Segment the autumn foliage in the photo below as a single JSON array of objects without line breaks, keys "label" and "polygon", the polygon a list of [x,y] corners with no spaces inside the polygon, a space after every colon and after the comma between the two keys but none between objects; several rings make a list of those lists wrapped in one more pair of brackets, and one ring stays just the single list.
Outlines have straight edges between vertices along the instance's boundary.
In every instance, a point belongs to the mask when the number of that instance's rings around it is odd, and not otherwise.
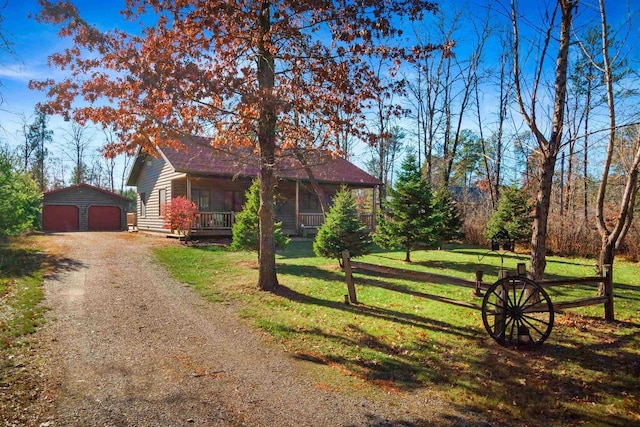
[{"label": "autumn foliage", "polygon": [[164,221],[164,228],[166,228],[176,232],[180,235],[188,237],[191,229],[197,218],[198,212],[198,207],[192,202],[185,197],[175,197],[168,203],[162,206],[161,209]]},{"label": "autumn foliage", "polygon": [[[46,91],[50,97],[44,109],[50,113],[59,113],[82,123],[90,121],[113,128],[121,140],[109,150],[130,151],[139,145],[146,151],[154,151],[157,145],[179,146],[179,138],[186,135],[209,136],[213,145],[230,148],[247,147],[260,161],[260,261],[258,285],[262,290],[276,287],[274,225],[275,158],[284,150],[291,148],[338,151],[335,134],[349,134],[372,140],[365,126],[364,114],[374,101],[382,83],[372,64],[379,60],[392,65],[390,73],[395,74],[402,62],[420,59],[439,47],[430,45],[419,47],[407,46],[401,30],[435,10],[435,4],[422,0],[280,0],[198,1],[127,0],[123,16],[141,25],[138,31],[130,33],[117,28],[104,32],[86,22],[72,2],[39,0],[41,10],[37,17],[39,21],[58,26],[60,37],[72,38],[73,46],[50,57],[50,63],[70,74],[60,81],[48,80],[30,83],[32,88]],[[393,87],[402,90],[402,78]]]}]

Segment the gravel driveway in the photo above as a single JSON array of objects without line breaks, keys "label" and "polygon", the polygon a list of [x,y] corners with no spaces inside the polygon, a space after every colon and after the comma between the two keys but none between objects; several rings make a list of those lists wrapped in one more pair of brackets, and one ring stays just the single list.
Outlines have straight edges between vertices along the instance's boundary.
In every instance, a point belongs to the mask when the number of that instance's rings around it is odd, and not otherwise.
[{"label": "gravel driveway", "polygon": [[174,280],[151,259],[150,252],[154,245],[173,244],[162,238],[122,233],[68,233],[47,236],[43,242],[64,254],[67,258],[57,271],[45,280],[46,304],[51,308],[46,325],[40,333],[49,361],[44,374],[55,385],[50,393],[55,409],[48,426],[406,426],[429,425],[441,417],[446,405],[431,402],[421,410],[422,401],[409,403],[390,395],[383,398],[326,390],[318,384],[317,369],[331,369],[295,359],[285,353],[267,337],[248,328],[239,318],[236,306],[205,302],[188,287]]}]

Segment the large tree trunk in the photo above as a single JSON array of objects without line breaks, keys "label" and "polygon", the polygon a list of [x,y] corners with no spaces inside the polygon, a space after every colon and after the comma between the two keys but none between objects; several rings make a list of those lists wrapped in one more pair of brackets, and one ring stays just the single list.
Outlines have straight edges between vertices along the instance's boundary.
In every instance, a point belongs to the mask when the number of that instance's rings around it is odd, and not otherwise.
[{"label": "large tree trunk", "polygon": [[[259,270],[258,287],[262,290],[272,291],[278,286],[275,262],[275,242],[274,231],[275,227],[274,190],[276,184],[275,173],[275,140],[277,115],[273,98],[273,91],[275,83],[274,57],[261,41],[259,50],[258,65],[258,79],[260,87],[264,94],[264,103],[260,112],[258,127],[258,140],[260,151],[260,175],[261,179],[259,217],[260,238],[259,253]],[[270,2],[266,1],[262,3],[259,24],[266,39],[270,29]]]},{"label": "large tree trunk", "polygon": [[533,279],[536,280],[542,279],[546,265],[546,252],[547,227],[550,203],[550,197],[556,160],[555,155],[547,157],[543,163],[540,178],[540,186],[538,190],[535,208],[535,215],[533,225],[531,245],[531,259],[530,272]]}]

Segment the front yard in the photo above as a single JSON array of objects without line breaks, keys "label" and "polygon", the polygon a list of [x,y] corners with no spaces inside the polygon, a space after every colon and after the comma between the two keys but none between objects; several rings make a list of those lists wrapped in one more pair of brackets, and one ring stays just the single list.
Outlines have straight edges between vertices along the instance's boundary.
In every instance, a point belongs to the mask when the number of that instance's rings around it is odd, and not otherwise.
[{"label": "front yard", "polygon": [[[462,414],[471,413],[492,423],[511,423],[525,425],[627,425],[640,423],[640,314],[640,286],[635,281],[640,271],[640,265],[618,261],[614,270],[617,323],[604,323],[602,305],[556,313],[556,324],[550,337],[540,349],[526,351],[505,349],[497,345],[483,329],[480,310],[455,306],[429,298],[438,295],[480,306],[482,301],[469,289],[447,285],[354,274],[360,305],[345,305],[346,284],[337,262],[313,256],[310,241],[294,241],[277,259],[278,276],[281,286],[276,295],[257,291],[257,255],[252,253],[235,253],[218,246],[198,247],[170,246],[157,249],[156,254],[178,280],[189,284],[213,303],[238,302],[247,320],[270,335],[295,357],[334,367],[335,376],[316,379],[320,387],[366,390],[370,388],[428,400],[430,395],[451,402]],[[491,253],[479,260],[486,250],[466,247],[452,247],[447,250],[414,252],[412,264],[402,262],[403,253],[379,252],[361,259],[366,262],[432,272],[471,279],[479,267],[485,271],[485,282],[496,281],[500,258]],[[553,277],[594,276],[593,260],[550,258],[547,271]],[[573,286],[550,289],[550,298],[559,300],[594,296],[593,287]],[[525,256],[505,258],[505,267],[514,269],[516,262],[526,262]]]}]

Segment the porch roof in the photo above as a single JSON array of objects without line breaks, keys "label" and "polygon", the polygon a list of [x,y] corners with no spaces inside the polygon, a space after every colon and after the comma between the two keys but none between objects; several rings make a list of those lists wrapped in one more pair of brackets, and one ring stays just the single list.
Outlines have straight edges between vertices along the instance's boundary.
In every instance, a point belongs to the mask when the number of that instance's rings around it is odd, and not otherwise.
[{"label": "porch roof", "polygon": [[[158,147],[162,155],[170,164],[176,172],[205,176],[228,177],[254,177],[259,175],[259,163],[256,155],[237,151],[231,152],[212,147],[207,139],[196,137],[181,138],[182,148],[166,147]],[[306,161],[317,181],[325,183],[347,184],[353,186],[373,187],[380,184],[379,180],[345,159],[316,151],[304,153]],[[282,179],[309,181],[308,175],[300,161],[291,153],[276,158],[276,175]]]}]

